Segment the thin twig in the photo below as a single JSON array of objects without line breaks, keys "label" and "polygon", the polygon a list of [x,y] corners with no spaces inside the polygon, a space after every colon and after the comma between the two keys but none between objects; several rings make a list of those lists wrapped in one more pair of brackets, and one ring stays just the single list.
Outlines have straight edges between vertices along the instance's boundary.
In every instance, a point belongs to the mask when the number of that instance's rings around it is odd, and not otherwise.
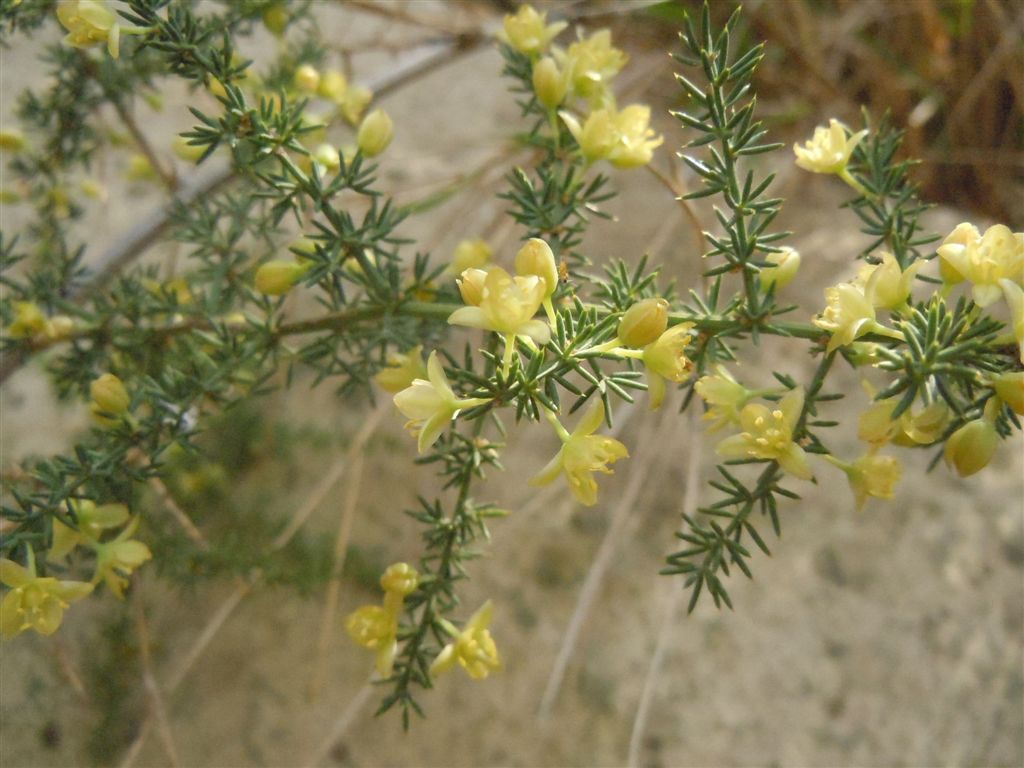
[{"label": "thin twig", "polygon": [[150,485],[164,506],[191,541],[200,549],[205,551],[209,549],[209,544],[187,513],[177,504],[168,488],[162,479],[157,476],[152,476],[149,480]]},{"label": "thin twig", "polygon": [[111,102],[121,121],[133,138],[138,148],[146,158],[149,163],[169,192],[175,193],[179,185],[179,179],[173,171],[166,168],[156,154],[144,133],[143,133],[132,115],[119,98],[111,98]]}]

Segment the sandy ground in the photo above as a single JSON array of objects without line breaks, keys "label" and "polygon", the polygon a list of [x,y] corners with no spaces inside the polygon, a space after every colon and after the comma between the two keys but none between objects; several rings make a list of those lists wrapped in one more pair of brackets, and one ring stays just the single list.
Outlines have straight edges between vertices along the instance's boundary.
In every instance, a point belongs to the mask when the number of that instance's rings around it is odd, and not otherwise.
[{"label": "sandy ground", "polygon": [[[858,513],[839,473],[819,468],[820,485],[804,485],[803,500],[784,509],[782,540],[769,540],[774,556],[753,558],[754,580],[732,579],[733,612],[718,613],[709,603],[684,617],[679,582],[657,575],[679,523],[691,450],[698,450],[706,477],[714,464],[690,418],[676,415],[673,400],[657,415],[640,407],[620,411],[621,437],[633,455],[613,477],[602,478],[600,505],[580,510],[560,486],[538,492],[523,485],[556,448],[550,434],[538,425],[512,434],[504,473],[495,473],[475,494],[509,508],[464,592],[466,613],[489,596],[497,603],[493,628],[506,668],[483,683],[452,673],[421,698],[429,716],[403,735],[396,716],[373,717],[377,693],[364,691],[372,657],[349,643],[339,625],[323,659],[315,652],[325,599],[322,589],[307,599],[260,585],[243,594],[226,581],[178,591],[148,574],[140,590],[153,640],[155,683],[167,691],[197,637],[222,607],[237,605],[166,704],[168,734],[181,766],[479,766],[625,766],[638,705],[654,656],[661,662],[651,680],[647,725],[635,746],[641,764],[655,766],[1015,766],[1024,764],[1024,454],[1020,440],[1004,444],[994,464],[969,481],[953,478],[941,467],[925,475],[929,454],[905,454],[906,476],[893,503],[872,502]],[[107,596],[71,614],[57,641],[25,636],[4,645],[0,657],[0,765],[15,767],[85,765],[89,738],[104,741],[120,756],[146,717],[138,687],[127,690],[119,719],[102,723],[97,714],[114,692],[89,687],[77,695],[66,671],[88,671],[116,608]],[[498,55],[487,49],[430,76],[386,102],[399,131],[382,167],[387,188],[414,191],[442,174],[473,167],[493,153],[516,120],[516,107],[500,92]],[[367,444],[352,545],[390,560],[417,558],[420,544],[401,510],[436,487],[428,468],[411,468],[414,448],[390,410]],[[800,281],[787,291],[811,313],[819,308],[822,287],[853,271],[850,260],[862,241],[852,216],[834,210],[845,197],[831,180],[801,175],[782,158],[778,191],[789,199],[779,226],[797,231],[793,242],[805,256]],[[621,194],[610,206],[620,221],[597,225],[588,240],[594,257],[636,259],[645,251],[687,287],[699,268],[691,234],[670,196],[642,171],[614,175]],[[269,510],[284,521],[339,459],[368,413],[303,383],[266,401],[268,412],[332,433],[330,451],[305,449],[297,470],[274,486],[258,466],[236,489],[242,499],[270,494]],[[4,388],[4,459],[57,448],[82,421],[80,408],[54,408],[40,373],[29,367]],[[460,239],[483,231],[503,207],[486,184],[454,199],[409,232],[443,255]],[[636,86],[636,97],[663,104],[675,89],[662,58],[635,52],[634,67],[659,73]],[[332,541],[345,490],[354,480],[350,466],[306,526]],[[761,360],[806,379],[810,362],[800,349],[774,347],[751,357],[744,369],[757,379]],[[540,709],[581,595],[590,595],[557,693]],[[133,761],[138,766],[170,765],[166,740],[153,729]],[[377,598],[372,591],[347,581],[337,615]],[[492,233],[509,260],[518,231],[500,226]],[[681,144],[681,133],[668,117],[659,117],[668,150]],[[961,219],[951,211],[937,211],[933,228],[946,231]],[[5,73],[2,97],[5,116],[15,91]],[[153,128],[171,135],[181,115],[172,116]],[[865,402],[856,395],[836,413],[855,413]],[[11,71],[24,48],[0,53]],[[855,451],[853,440],[836,436],[837,450]],[[855,378],[843,373],[835,380],[857,393]]]}]

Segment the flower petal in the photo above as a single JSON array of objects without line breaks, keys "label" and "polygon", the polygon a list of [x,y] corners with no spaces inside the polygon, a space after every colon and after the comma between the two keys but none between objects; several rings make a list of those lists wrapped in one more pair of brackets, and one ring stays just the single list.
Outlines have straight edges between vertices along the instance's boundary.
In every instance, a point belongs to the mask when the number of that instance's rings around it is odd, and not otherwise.
[{"label": "flower petal", "polygon": [[470,306],[459,308],[448,317],[448,324],[487,329],[488,327],[487,319],[480,307]]}]

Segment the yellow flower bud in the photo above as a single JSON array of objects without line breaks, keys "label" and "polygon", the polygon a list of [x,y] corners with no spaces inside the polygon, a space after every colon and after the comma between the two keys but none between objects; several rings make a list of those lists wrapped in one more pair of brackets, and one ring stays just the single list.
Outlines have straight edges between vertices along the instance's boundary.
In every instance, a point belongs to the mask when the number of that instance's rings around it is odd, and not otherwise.
[{"label": "yellow flower bud", "polygon": [[278,296],[286,294],[303,275],[309,267],[293,261],[283,260],[271,260],[261,265],[257,270],[254,281],[254,286],[257,291],[266,295]]},{"label": "yellow flower bud", "polygon": [[493,252],[489,244],[484,239],[477,239],[471,240],[467,239],[459,242],[455,249],[452,260],[447,269],[452,274],[461,275],[465,270],[473,268],[483,268],[493,258]]},{"label": "yellow flower bud", "polygon": [[263,10],[262,17],[263,23],[267,30],[277,37],[283,36],[289,21],[289,14],[285,3],[274,3]]},{"label": "yellow flower bud", "polygon": [[336,103],[340,103],[343,99],[348,88],[348,83],[344,74],[336,70],[328,70],[320,75],[317,88],[317,92],[320,96]]},{"label": "yellow flower bud", "polygon": [[635,303],[625,312],[620,321],[617,334],[619,340],[626,346],[636,348],[642,348],[658,340],[667,328],[669,306],[667,301],[661,298],[648,298]]},{"label": "yellow flower bud", "polygon": [[401,562],[390,565],[380,579],[381,586],[387,592],[393,592],[404,597],[412,593],[417,588],[419,581],[419,573],[407,563]]},{"label": "yellow flower bud", "polygon": [[417,345],[406,353],[394,353],[389,356],[388,361],[389,365],[378,372],[374,378],[378,385],[391,394],[395,394],[410,387],[416,379],[427,380],[428,372],[422,357],[422,345]]},{"label": "yellow flower bud", "polygon": [[392,120],[383,109],[377,109],[366,116],[360,126],[357,135],[357,144],[362,153],[368,157],[374,157],[382,153],[392,141],[394,131]]},{"label": "yellow flower bud", "polygon": [[320,145],[314,150],[313,155],[314,160],[326,169],[332,171],[337,170],[340,166],[340,155],[338,151],[334,146],[325,143]]},{"label": "yellow flower bud", "polygon": [[992,379],[991,384],[999,398],[1015,412],[1019,415],[1024,415],[1024,371],[1004,372]]},{"label": "yellow flower bud", "polygon": [[532,81],[537,98],[541,104],[549,109],[553,109],[560,105],[564,100],[568,91],[569,83],[567,72],[561,71],[553,59],[549,57],[545,57],[533,64]]},{"label": "yellow flower bud", "polygon": [[945,462],[962,477],[973,475],[989,464],[998,446],[999,436],[993,424],[985,418],[969,421],[954,432],[947,440],[944,452]]},{"label": "yellow flower bud", "polygon": [[56,315],[48,320],[44,329],[45,334],[50,340],[57,341],[68,338],[74,332],[75,326],[75,322],[73,318],[65,315]]},{"label": "yellow flower bud", "polygon": [[178,158],[186,162],[193,163],[197,162],[206,150],[206,146],[196,145],[189,143],[189,139],[179,135],[175,137],[172,143],[172,151]]},{"label": "yellow flower bud", "polygon": [[31,338],[45,329],[46,317],[40,308],[33,302],[15,301],[12,305],[16,316],[6,331],[11,338]]},{"label": "yellow flower bud", "polygon": [[109,196],[106,187],[98,181],[90,178],[86,178],[81,181],[79,186],[84,195],[90,198],[106,202]]},{"label": "yellow flower bud", "polygon": [[320,82],[320,73],[312,66],[307,64],[297,68],[294,75],[294,83],[297,89],[304,93],[317,93]]},{"label": "yellow flower bud", "polygon": [[151,181],[158,178],[157,174],[153,166],[147,157],[139,152],[130,156],[128,167],[125,172],[125,177],[132,181]]},{"label": "yellow flower bud", "polygon": [[110,373],[105,373],[92,382],[90,386],[90,394],[94,410],[101,414],[119,416],[127,413],[131,399],[122,381],[116,376]]},{"label": "yellow flower bud", "polygon": [[517,275],[522,276],[528,276],[533,275],[539,277],[545,284],[545,298],[550,297],[556,290],[558,283],[558,268],[551,248],[545,241],[539,238],[530,238],[520,249],[516,254],[514,262]]},{"label": "yellow flower bud", "polygon": [[464,302],[467,306],[479,306],[484,296],[484,288],[486,281],[487,271],[479,269],[466,269],[456,281],[462,298]]},{"label": "yellow flower bud", "polygon": [[0,130],[0,150],[15,153],[22,151],[26,147],[26,142],[23,134],[20,130],[14,129],[8,130]]},{"label": "yellow flower bud", "polygon": [[799,252],[789,246],[782,246],[781,251],[767,254],[764,260],[775,266],[761,268],[759,275],[762,286],[766,290],[773,286],[778,290],[789,284],[795,277],[800,267],[801,259]]}]

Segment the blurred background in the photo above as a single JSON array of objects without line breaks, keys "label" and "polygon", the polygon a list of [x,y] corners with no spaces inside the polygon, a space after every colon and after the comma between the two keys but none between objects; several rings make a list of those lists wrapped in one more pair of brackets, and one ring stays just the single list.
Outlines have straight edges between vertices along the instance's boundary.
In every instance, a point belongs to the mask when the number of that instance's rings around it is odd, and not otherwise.
[{"label": "blurred background", "polygon": [[[754,559],[754,580],[732,579],[733,612],[718,612],[708,603],[687,617],[680,582],[657,575],[684,510],[700,502],[713,464],[712,442],[676,396],[654,415],[643,405],[619,409],[617,431],[632,455],[602,482],[599,506],[581,510],[562,486],[531,490],[523,484],[556,449],[547,430],[526,427],[510,434],[504,473],[493,473],[476,494],[507,509],[463,590],[467,613],[489,596],[496,601],[493,630],[506,669],[483,682],[452,673],[420,698],[427,715],[403,735],[396,712],[373,718],[381,692],[368,683],[373,655],[351,644],[340,623],[347,611],[378,598],[376,579],[389,562],[419,558],[418,532],[402,511],[438,489],[429,467],[414,467],[414,447],[387,397],[343,399],[299,376],[292,388],[219,414],[204,437],[205,457],[179,457],[163,493],[153,492],[144,536],[157,556],[125,604],[106,596],[76,605],[55,637],[19,636],[0,650],[0,765],[359,766],[1024,765],[1024,454],[1020,442],[1004,443],[991,467],[963,481],[940,466],[928,473],[932,452],[901,453],[906,471],[894,502],[873,501],[860,513],[839,474],[825,474],[782,514],[783,538],[769,541],[774,556]],[[937,203],[925,226],[943,236],[961,221],[1024,228],[1024,5],[984,0],[844,1],[755,0],[745,3],[738,41],[768,41],[756,82],[760,113],[774,137],[791,145],[834,116],[857,126],[862,108],[907,127],[905,155],[921,159],[915,174],[925,200]],[[523,127],[491,37],[514,2],[324,2],[313,7],[334,63],[367,85],[403,79],[378,100],[396,120],[396,139],[381,163],[382,186],[404,204],[454,189],[428,212],[403,224],[403,233],[444,261],[462,238],[485,236],[507,264],[522,233],[504,213],[504,173],[530,156],[510,142]],[[537,5],[587,31],[607,27],[632,59],[616,83],[620,103],[649,102],[665,142],[654,164],[679,190],[696,186],[674,154],[689,136],[667,112],[683,106],[670,59],[682,14],[696,3],[564,2]],[[787,150],[759,159],[787,203],[778,222],[804,256],[800,278],[785,290],[808,318],[823,306],[822,288],[855,273],[853,258],[868,242],[852,213],[838,208],[850,195],[835,179],[802,173]],[[605,206],[615,219],[595,222],[583,247],[596,262],[647,255],[684,289],[698,284],[698,231],[664,183],[642,169],[611,174],[619,195]],[[1,466],[65,448],[87,422],[83,407],[57,404],[37,363],[4,383]],[[165,191],[125,177],[128,152],[112,144],[94,170],[110,195],[77,224],[93,259],[117,246],[130,226],[165,202]],[[170,142],[195,122],[184,105],[216,103],[169,80],[158,105],[139,101],[136,119],[162,159],[186,181],[207,174],[173,157]],[[37,56],[61,35],[53,23],[0,49],[0,119],[8,126],[21,90],[44,82]],[[767,381],[772,366],[806,381],[812,361],[799,345],[770,344],[744,357],[744,380]],[[166,510],[186,510],[218,553],[199,556],[177,537]],[[842,371],[833,384],[851,393],[834,418],[852,419],[867,403],[854,374]],[[263,67],[275,41],[259,27],[241,49]],[[147,251],[148,264],[187,257],[165,242]],[[26,213],[7,204],[0,215],[5,233],[22,227]],[[851,428],[833,437],[840,456],[857,450]],[[710,206],[690,211],[702,227],[714,226]],[[711,13],[722,23],[734,4],[714,2]],[[342,541],[343,578],[332,579]]]}]

